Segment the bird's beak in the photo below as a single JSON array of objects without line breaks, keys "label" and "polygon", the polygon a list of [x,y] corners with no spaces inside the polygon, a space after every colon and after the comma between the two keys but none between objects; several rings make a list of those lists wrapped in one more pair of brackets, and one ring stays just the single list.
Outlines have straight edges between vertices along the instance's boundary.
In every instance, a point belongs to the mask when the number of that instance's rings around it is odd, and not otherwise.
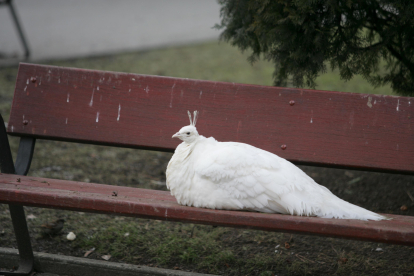
[{"label": "bird's beak", "polygon": [[180,133],[178,132],[171,137],[173,138],[177,138],[181,137]]}]

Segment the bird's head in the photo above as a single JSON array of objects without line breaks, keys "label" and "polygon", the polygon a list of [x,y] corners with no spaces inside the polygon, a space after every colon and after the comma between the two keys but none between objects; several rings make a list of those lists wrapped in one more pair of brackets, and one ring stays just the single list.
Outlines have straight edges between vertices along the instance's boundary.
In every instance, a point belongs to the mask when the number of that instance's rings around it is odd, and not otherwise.
[{"label": "bird's head", "polygon": [[194,115],[192,120],[191,115],[191,114],[188,110],[188,113],[190,121],[190,125],[182,127],[177,133],[172,136],[172,138],[178,138],[187,143],[191,143],[195,141],[199,136],[199,135],[195,126],[197,118],[198,112],[199,111],[194,111]]}]

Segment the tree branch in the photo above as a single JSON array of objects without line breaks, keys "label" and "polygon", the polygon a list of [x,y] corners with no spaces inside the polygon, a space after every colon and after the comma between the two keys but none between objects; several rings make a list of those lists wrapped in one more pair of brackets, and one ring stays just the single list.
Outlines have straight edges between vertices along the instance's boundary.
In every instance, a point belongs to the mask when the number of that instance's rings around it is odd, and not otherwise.
[{"label": "tree branch", "polygon": [[391,52],[391,54],[395,57],[402,63],[414,74],[414,64],[410,62],[405,58],[396,50],[390,45],[386,45],[387,49]]},{"label": "tree branch", "polygon": [[363,51],[368,51],[379,46],[383,46],[385,42],[381,41],[379,42],[378,42],[374,44],[372,44],[369,46],[361,48],[362,47],[356,47],[351,45],[347,45],[354,49],[360,50]]}]

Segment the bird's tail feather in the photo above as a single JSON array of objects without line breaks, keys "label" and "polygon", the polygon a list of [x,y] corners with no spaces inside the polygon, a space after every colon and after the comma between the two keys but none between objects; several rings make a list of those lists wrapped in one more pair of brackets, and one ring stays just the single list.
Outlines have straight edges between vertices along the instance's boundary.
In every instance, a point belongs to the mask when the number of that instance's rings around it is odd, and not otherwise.
[{"label": "bird's tail feather", "polygon": [[319,217],[328,218],[349,219],[368,220],[372,220],[377,221],[390,219],[386,217],[373,212],[345,201],[335,196],[336,200],[334,201],[330,200],[323,206],[325,207],[320,209],[318,214],[315,214]]},{"label": "bird's tail feather", "polygon": [[[388,218],[365,209],[350,203],[341,199],[329,192],[330,193],[326,193],[315,201],[305,196],[300,193],[294,194],[288,194],[281,198],[282,202],[278,203],[276,212],[280,212],[280,206],[283,206],[285,211],[280,213],[303,216],[315,216],[323,218],[351,219],[366,220],[387,220]],[[270,204],[271,206],[275,204]]]}]

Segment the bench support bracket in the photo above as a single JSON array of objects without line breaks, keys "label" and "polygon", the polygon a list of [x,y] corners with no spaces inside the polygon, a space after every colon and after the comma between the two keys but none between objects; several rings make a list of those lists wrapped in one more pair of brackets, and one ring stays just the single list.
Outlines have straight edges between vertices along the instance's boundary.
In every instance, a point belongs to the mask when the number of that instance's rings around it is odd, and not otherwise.
[{"label": "bench support bracket", "polygon": [[[0,271],[0,275],[28,275],[33,271],[34,265],[34,258],[29,232],[27,227],[26,218],[23,206],[10,204],[9,207],[18,247],[20,259],[18,269],[14,271]],[[5,126],[2,116],[0,114],[0,152],[2,152],[0,159],[0,165],[2,173],[16,174],[25,175],[29,169],[33,153],[35,143],[35,139],[29,138],[22,138],[19,147],[19,154],[17,158],[16,166],[17,170],[15,169]]]}]

